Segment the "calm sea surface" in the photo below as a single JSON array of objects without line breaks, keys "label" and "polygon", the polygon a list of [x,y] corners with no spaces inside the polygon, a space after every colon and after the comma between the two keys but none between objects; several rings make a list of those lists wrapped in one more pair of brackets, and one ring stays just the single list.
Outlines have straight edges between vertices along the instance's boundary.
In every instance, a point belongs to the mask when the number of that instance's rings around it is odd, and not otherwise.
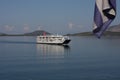
[{"label": "calm sea surface", "polygon": [[117,37],[111,38],[106,38],[98,39],[94,37],[71,37],[72,40],[69,46],[51,45],[36,44],[36,38],[34,37],[0,37],[0,80],[120,80],[120,38],[115,38]]}]

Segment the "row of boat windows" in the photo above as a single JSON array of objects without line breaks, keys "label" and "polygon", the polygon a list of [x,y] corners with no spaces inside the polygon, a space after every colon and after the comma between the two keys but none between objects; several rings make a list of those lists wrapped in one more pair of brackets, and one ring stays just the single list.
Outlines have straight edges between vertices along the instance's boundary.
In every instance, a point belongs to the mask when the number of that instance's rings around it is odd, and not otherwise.
[{"label": "row of boat windows", "polygon": [[50,38],[48,37],[39,37],[40,40],[45,39],[52,40],[56,39],[61,40],[64,38],[60,37],[61,38],[55,37]]}]

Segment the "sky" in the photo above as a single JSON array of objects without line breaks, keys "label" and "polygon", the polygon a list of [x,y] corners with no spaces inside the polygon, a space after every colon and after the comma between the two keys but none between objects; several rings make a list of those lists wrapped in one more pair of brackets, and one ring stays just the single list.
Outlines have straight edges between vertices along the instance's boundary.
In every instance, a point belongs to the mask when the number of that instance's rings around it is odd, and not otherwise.
[{"label": "sky", "polygon": [[[0,0],[0,32],[5,33],[16,34],[30,32],[37,30],[43,30],[47,31],[51,33],[58,34],[76,33],[81,32],[92,31],[93,27],[93,22],[94,8],[95,0]],[[117,16],[113,23],[110,25],[113,25],[120,24],[120,0],[117,0]]]}]

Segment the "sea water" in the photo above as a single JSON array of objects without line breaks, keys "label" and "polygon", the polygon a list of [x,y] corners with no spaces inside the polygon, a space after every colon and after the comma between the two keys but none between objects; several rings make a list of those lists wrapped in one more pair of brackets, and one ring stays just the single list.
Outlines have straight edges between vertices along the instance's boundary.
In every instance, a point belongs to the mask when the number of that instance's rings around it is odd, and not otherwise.
[{"label": "sea water", "polygon": [[71,37],[72,40],[68,46],[56,45],[36,44],[36,37],[0,37],[0,80],[120,80],[120,38],[116,37],[104,37],[100,39],[98,39],[94,37]]}]

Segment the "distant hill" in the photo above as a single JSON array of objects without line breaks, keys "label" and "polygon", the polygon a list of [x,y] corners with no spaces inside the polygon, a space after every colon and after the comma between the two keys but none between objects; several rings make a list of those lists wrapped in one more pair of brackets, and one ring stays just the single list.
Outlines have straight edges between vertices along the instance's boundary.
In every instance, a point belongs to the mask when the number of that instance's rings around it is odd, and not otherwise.
[{"label": "distant hill", "polygon": [[2,33],[0,33],[0,36],[6,36],[8,34]]},{"label": "distant hill", "polygon": [[94,34],[91,32],[83,32],[81,33],[69,34],[66,35],[68,36],[92,36]]},{"label": "distant hill", "polygon": [[51,33],[48,32],[43,30],[38,30],[33,32],[21,34],[8,34],[0,33],[0,36],[34,36],[43,35],[44,32],[46,35],[50,35]]},{"label": "distant hill", "polygon": [[[91,32],[82,32],[84,33],[79,33],[71,34],[67,34],[67,36],[93,36],[95,35]],[[108,31],[104,32],[103,36],[120,36],[120,32],[115,32]]]},{"label": "distant hill", "polygon": [[51,33],[48,32],[43,30],[38,30],[33,32],[27,33],[22,34],[25,36],[34,36],[43,35],[45,32],[46,35],[50,35]]},{"label": "distant hill", "polygon": [[117,32],[107,31],[102,35],[107,36],[120,36],[120,32]]},{"label": "distant hill", "polygon": [[112,26],[108,29],[108,31],[115,32],[120,32],[120,24]]},{"label": "distant hill", "polygon": [[103,35],[108,36],[120,36],[120,24],[112,26],[105,32],[105,34]]},{"label": "distant hill", "polygon": [[[110,27],[107,31],[104,32],[103,36],[120,36],[120,23],[119,25],[115,25]],[[94,36],[92,32],[84,32],[80,33],[70,34],[66,34],[69,36]]]}]

